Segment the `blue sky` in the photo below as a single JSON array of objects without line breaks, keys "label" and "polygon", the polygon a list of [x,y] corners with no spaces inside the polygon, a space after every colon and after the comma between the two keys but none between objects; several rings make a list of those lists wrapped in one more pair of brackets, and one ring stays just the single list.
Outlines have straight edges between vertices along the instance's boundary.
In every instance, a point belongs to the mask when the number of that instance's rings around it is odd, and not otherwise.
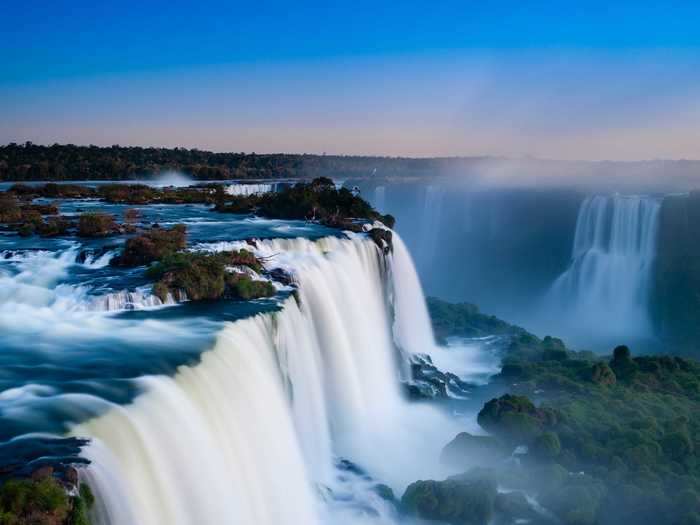
[{"label": "blue sky", "polygon": [[0,29],[0,143],[14,141],[137,144],[198,147],[216,150],[408,155],[412,156],[484,154],[560,158],[695,158],[700,126],[700,4],[691,2],[527,2],[406,2],[400,3],[245,2],[30,2],[4,4]]}]

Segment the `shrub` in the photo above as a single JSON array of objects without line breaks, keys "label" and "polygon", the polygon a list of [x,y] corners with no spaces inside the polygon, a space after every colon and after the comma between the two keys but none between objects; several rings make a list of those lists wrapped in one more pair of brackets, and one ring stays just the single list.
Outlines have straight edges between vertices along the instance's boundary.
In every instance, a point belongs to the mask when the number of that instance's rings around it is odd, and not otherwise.
[{"label": "shrub", "polygon": [[81,214],[78,223],[78,235],[82,237],[103,237],[115,232],[116,226],[113,216],[105,213],[95,213],[91,212]]}]

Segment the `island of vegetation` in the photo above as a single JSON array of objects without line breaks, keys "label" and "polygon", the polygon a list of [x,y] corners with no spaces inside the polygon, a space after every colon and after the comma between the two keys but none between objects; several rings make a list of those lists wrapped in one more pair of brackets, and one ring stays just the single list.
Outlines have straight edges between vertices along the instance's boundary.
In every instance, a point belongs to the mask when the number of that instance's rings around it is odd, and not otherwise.
[{"label": "island of vegetation", "polygon": [[444,448],[441,461],[456,473],[446,480],[420,480],[409,486],[398,504],[404,513],[455,525],[478,525],[526,520],[532,524],[611,525],[619,523],[685,525],[700,525],[700,462],[697,457],[700,427],[700,365],[696,360],[667,356],[633,356],[628,347],[619,345],[609,357],[568,350],[560,339],[549,337],[540,339],[516,327],[484,318],[472,305],[430,301],[434,326],[445,335],[469,333],[487,322],[512,335],[500,373],[492,380],[505,393],[485,403],[477,418],[485,435],[460,434]]}]

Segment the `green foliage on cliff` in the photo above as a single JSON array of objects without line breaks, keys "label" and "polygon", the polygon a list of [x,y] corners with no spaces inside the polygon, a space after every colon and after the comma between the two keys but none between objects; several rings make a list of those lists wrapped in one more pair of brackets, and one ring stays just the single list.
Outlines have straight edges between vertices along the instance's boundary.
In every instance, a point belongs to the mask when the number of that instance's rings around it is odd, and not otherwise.
[{"label": "green foliage on cliff", "polygon": [[86,484],[81,484],[78,494],[74,496],[69,495],[66,489],[54,477],[45,477],[37,480],[31,479],[11,479],[4,482],[0,486],[0,525],[89,525],[88,513],[94,502],[94,496]]},{"label": "green foliage on cliff", "polygon": [[[446,446],[442,458],[444,463],[457,469],[489,465],[500,485],[532,494],[565,525],[616,525],[620,523],[681,525],[695,523],[700,511],[700,363],[692,359],[670,356],[634,356],[626,346],[616,347],[611,356],[601,357],[588,352],[574,352],[567,349],[561,340],[550,337],[540,339],[523,331],[512,336],[503,358],[503,369],[495,379],[508,393],[486,403],[478,416],[478,422],[493,435],[489,438],[461,434]],[[464,311],[457,304],[431,309],[434,323],[449,327],[447,335],[458,334],[468,322],[448,324],[443,311]],[[518,466],[503,461],[516,445],[527,445],[528,453],[522,456]]]},{"label": "green foliage on cliff", "polygon": [[266,217],[281,219],[317,220],[333,227],[354,228],[349,219],[379,220],[389,227],[394,227],[394,218],[389,215],[382,215],[373,209],[369,203],[346,188],[337,189],[331,179],[320,177],[308,183],[298,183],[281,191],[252,196],[238,197],[227,197],[220,194],[216,209],[221,212],[238,213],[256,213]]},{"label": "green foliage on cliff", "polygon": [[482,313],[476,305],[468,303],[452,303],[432,297],[427,297],[427,305],[436,336],[440,341],[449,336],[478,337],[489,335],[523,335],[527,334],[526,330],[501,320],[495,316]]},{"label": "green foliage on cliff", "polygon": [[251,275],[235,268],[245,266],[256,272],[262,271],[262,266],[252,253],[244,250],[230,252],[208,253],[178,252],[167,256],[147,270],[147,277],[157,280],[153,288],[154,294],[164,301],[169,293],[178,298],[181,291],[185,292],[187,299],[195,301],[227,298],[247,300],[264,297],[271,297],[275,292],[274,286],[268,281],[254,279]]},{"label": "green foliage on cliff", "polygon": [[145,265],[172,255],[186,247],[186,225],[178,224],[169,229],[154,227],[137,236],[128,239],[120,255],[111,260],[111,265],[132,267]]}]

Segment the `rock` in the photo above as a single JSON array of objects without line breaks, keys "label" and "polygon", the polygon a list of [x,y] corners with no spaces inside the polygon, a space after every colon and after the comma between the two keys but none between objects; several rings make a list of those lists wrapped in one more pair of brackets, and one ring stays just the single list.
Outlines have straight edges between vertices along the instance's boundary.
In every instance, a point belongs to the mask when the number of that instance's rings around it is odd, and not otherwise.
[{"label": "rock", "polygon": [[271,279],[280,283],[286,286],[290,286],[294,285],[294,279],[292,275],[284,269],[280,268],[275,268],[267,272],[267,274]]},{"label": "rock", "polygon": [[447,372],[442,372],[435,366],[427,355],[413,355],[411,358],[411,380],[408,387],[409,397],[413,399],[425,399],[455,397],[464,397],[468,395],[470,391],[470,385],[463,381],[457,375]]},{"label": "rock", "polygon": [[186,225],[179,224],[167,229],[154,226],[149,230],[138,236],[130,238],[126,243],[122,253],[111,261],[111,265],[130,267],[145,265],[173,254],[177,251],[186,248]]},{"label": "rock", "polygon": [[63,476],[64,480],[68,483],[74,486],[77,486],[79,482],[79,477],[78,470],[72,466],[68,466],[64,471]]},{"label": "rock", "polygon": [[609,367],[607,363],[600,362],[593,365],[588,373],[588,380],[594,383],[605,386],[610,386],[616,383],[617,379],[613,370]]},{"label": "rock", "polygon": [[558,435],[553,432],[544,432],[535,439],[530,448],[530,451],[534,457],[543,460],[549,460],[557,458],[561,451],[561,444]]},{"label": "rock", "polygon": [[494,505],[496,513],[510,521],[521,520],[532,520],[537,514],[528,501],[524,493],[517,491],[512,492],[498,493],[496,497]]},{"label": "rock", "polygon": [[615,348],[613,354],[613,358],[610,362],[610,367],[618,380],[631,380],[635,375],[638,370],[638,366],[631,357],[631,352],[627,346],[622,345]]},{"label": "rock", "polygon": [[386,254],[390,253],[393,249],[392,238],[392,231],[387,229],[381,228],[372,228],[368,233],[369,236],[382,251]]},{"label": "rock", "polygon": [[118,232],[118,228],[114,220],[114,216],[104,213],[84,213],[80,215],[78,222],[78,236],[91,238],[92,237],[104,237]]},{"label": "rock", "polygon": [[528,444],[547,428],[555,425],[558,418],[557,413],[550,409],[538,409],[527,397],[505,394],[499,398],[493,399],[486,403],[478,415],[477,420],[482,428],[514,444]]},{"label": "rock", "polygon": [[408,486],[401,500],[401,505],[404,512],[422,519],[439,521],[448,523],[452,525],[485,525],[489,523],[493,516],[497,491],[495,481],[488,479],[466,477],[455,477],[442,481],[417,481]]},{"label": "rock", "polygon": [[49,478],[53,476],[54,468],[50,465],[44,465],[32,471],[30,476],[32,480],[37,481],[42,479]]},{"label": "rock", "polygon": [[442,464],[458,470],[463,471],[471,467],[478,466],[487,466],[504,459],[509,456],[509,448],[493,436],[476,436],[466,432],[462,432],[443,448],[440,458]]}]

